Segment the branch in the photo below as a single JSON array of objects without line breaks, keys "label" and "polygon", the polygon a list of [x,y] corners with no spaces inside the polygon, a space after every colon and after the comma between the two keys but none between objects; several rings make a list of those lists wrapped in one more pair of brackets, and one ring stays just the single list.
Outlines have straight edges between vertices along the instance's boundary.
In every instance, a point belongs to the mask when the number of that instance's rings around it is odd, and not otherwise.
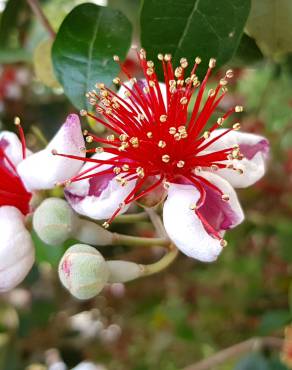
[{"label": "branch", "polygon": [[160,237],[168,237],[163,224],[160,217],[153,208],[145,208],[145,210],[147,213],[151,221],[154,226],[157,233]]},{"label": "branch", "polygon": [[259,338],[261,337],[256,337],[245,341],[232,346],[221,351],[206,359],[186,367],[181,370],[205,370],[210,369],[218,365],[223,363],[227,360],[241,355],[245,353],[253,351],[263,349],[261,348],[280,349],[283,344],[283,340],[279,338],[273,337],[267,337]]},{"label": "branch", "polygon": [[45,15],[41,8],[38,0],[27,0],[27,2],[33,12],[40,22],[48,32],[52,39],[54,39],[56,35],[56,34],[49,21]]}]

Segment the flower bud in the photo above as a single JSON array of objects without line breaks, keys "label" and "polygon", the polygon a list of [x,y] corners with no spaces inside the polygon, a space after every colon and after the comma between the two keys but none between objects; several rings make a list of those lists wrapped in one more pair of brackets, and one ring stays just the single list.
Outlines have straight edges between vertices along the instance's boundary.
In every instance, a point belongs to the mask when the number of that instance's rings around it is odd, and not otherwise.
[{"label": "flower bud", "polygon": [[90,246],[83,244],[76,244],[67,250],[61,260],[59,266],[59,277],[64,287],[68,289],[72,295],[79,299],[90,299],[97,295],[104,287],[107,282],[108,282],[109,272],[108,266],[100,252]]},{"label": "flower bud", "polygon": [[35,256],[33,243],[30,235],[24,225],[24,218],[21,212],[17,208],[9,206],[2,206],[0,209],[0,292],[5,292],[11,290],[21,282],[26,276],[33,265]]},{"label": "flower bud", "polygon": [[104,245],[109,245],[113,243],[113,234],[102,227],[88,220],[82,219],[76,214],[65,200],[57,198],[48,198],[38,207],[34,214],[33,221],[33,227],[41,240],[50,245],[58,245],[70,238],[76,239],[84,243],[103,246]]},{"label": "flower bud", "polygon": [[119,282],[121,283],[133,280],[142,276],[143,274],[143,266],[133,262],[118,260],[114,260],[112,261],[107,261],[107,263],[109,270],[109,282],[111,283],[115,283]]},{"label": "flower bud", "polygon": [[77,217],[67,202],[61,199],[57,198],[49,198],[42,202],[42,203],[36,210],[33,217],[33,226],[40,239],[47,244],[52,245],[57,245],[61,244],[65,241],[71,236],[72,230],[77,221]]}]

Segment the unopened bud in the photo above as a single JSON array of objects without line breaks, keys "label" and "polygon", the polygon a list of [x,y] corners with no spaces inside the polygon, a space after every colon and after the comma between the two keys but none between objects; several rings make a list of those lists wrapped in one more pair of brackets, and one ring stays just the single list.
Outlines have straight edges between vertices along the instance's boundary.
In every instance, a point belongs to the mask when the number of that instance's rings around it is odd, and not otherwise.
[{"label": "unopened bud", "polygon": [[113,238],[113,234],[91,221],[79,218],[77,214],[76,214],[65,200],[57,198],[48,198],[38,207],[34,214],[33,221],[33,227],[41,240],[50,245],[57,246],[63,243],[70,238],[74,238],[83,243],[103,246],[112,244]]},{"label": "unopened bud", "polygon": [[58,198],[49,198],[42,202],[42,203],[36,210],[33,217],[33,225],[34,229],[41,240],[47,244],[56,246],[61,244],[70,238],[73,228],[77,221],[77,217],[69,205],[66,201]]},{"label": "unopened bud", "polygon": [[82,244],[76,244],[67,250],[61,260],[59,266],[59,278],[66,289],[68,289],[73,296],[79,299],[90,299],[97,295],[104,287],[107,282],[108,282],[109,272],[108,266],[102,255],[94,248],[88,245]]},{"label": "unopened bud", "polygon": [[118,260],[114,260],[112,261],[107,261],[107,263],[109,270],[109,282],[112,283],[118,283],[118,282],[122,283],[133,280],[142,276],[143,274],[143,266],[133,262]]}]

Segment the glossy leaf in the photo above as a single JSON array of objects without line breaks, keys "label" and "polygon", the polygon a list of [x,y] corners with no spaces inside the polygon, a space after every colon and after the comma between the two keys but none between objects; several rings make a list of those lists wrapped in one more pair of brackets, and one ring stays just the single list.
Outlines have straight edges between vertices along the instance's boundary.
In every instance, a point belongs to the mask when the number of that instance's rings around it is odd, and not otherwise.
[{"label": "glossy leaf", "polygon": [[117,54],[123,59],[128,51],[131,40],[131,25],[127,18],[120,11],[87,3],[78,6],[69,13],[63,22],[57,35],[53,46],[52,53],[53,63],[56,75],[64,89],[65,93],[76,107],[80,109],[86,107],[87,103],[85,93],[93,88],[97,82],[111,83],[112,79],[119,72],[119,67],[113,60],[113,55]]},{"label": "glossy leaf", "polygon": [[[203,60],[203,65],[207,66],[210,57],[216,57],[218,67],[229,60],[237,49],[250,8],[250,0],[219,0],[215,1],[211,0],[184,0],[183,2],[175,0],[144,0],[141,13],[141,39],[142,45],[147,51],[150,58],[156,58],[157,53],[172,53],[174,60],[177,64],[181,57],[187,57],[192,63],[196,56],[200,56]],[[200,68],[201,72],[205,68]]]}]

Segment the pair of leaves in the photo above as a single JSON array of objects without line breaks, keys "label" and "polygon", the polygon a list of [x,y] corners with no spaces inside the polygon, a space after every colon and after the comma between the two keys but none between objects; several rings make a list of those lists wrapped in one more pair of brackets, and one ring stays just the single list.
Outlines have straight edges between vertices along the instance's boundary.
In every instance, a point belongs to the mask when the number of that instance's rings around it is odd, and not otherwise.
[{"label": "pair of leaves", "polygon": [[[206,67],[210,57],[216,57],[218,67],[225,63],[232,57],[238,46],[250,8],[250,0],[185,0],[181,2],[174,0],[147,0],[142,4],[141,17],[141,45],[145,47],[150,58],[154,59],[159,52],[170,53],[174,56],[174,62],[177,63],[181,57],[187,57],[191,62],[198,55],[202,57]],[[112,60],[112,55],[117,54],[123,59],[127,54],[131,41],[132,27],[127,18],[119,11],[114,9],[99,7],[93,4],[82,4],[72,10],[64,20],[57,35],[52,51],[53,62],[56,75],[64,89],[66,94],[77,108],[84,108],[86,104],[85,93],[94,87],[95,83],[100,81],[109,84],[114,76],[118,73],[119,68]],[[203,65],[201,72],[205,69]]]}]

